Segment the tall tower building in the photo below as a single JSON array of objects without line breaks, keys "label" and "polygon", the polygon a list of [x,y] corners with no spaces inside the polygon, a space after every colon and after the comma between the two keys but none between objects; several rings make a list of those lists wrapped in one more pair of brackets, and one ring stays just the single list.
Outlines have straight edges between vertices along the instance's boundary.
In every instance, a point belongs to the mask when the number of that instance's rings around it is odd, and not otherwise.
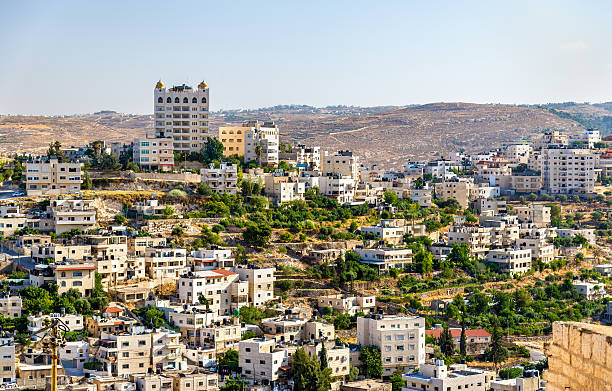
[{"label": "tall tower building", "polygon": [[164,84],[161,80],[155,85],[154,95],[155,138],[172,138],[175,152],[184,153],[199,152],[205,142],[207,137],[212,136],[209,132],[209,88],[203,80],[195,89],[184,84],[165,89]]}]

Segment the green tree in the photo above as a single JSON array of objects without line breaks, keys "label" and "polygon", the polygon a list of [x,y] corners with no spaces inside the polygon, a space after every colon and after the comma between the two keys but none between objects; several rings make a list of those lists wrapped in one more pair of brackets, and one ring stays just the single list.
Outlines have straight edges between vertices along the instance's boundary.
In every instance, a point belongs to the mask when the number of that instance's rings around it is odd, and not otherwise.
[{"label": "green tree", "polygon": [[322,345],[321,350],[319,353],[320,368],[323,370],[324,369],[328,367],[327,350],[325,346],[325,343],[322,342]]},{"label": "green tree", "polygon": [[389,191],[384,191],[383,195],[384,201],[384,202],[388,204],[395,205],[399,202],[399,199],[395,192]]},{"label": "green tree", "polygon": [[438,344],[440,347],[442,353],[446,356],[451,357],[454,353],[455,348],[454,345],[454,341],[451,333],[447,325],[445,325],[438,339]]},{"label": "green tree", "polygon": [[432,253],[426,250],[422,249],[414,256],[414,262],[417,266],[417,270],[423,275],[428,275],[432,273],[433,267],[433,258]]},{"label": "green tree", "polygon": [[243,238],[246,243],[254,247],[258,248],[262,248],[266,246],[271,236],[272,231],[270,226],[264,223],[256,223],[250,222],[247,226],[243,233]]},{"label": "green tree", "polygon": [[257,333],[251,330],[247,330],[242,336],[241,340],[246,340],[250,339],[255,338],[257,337]]},{"label": "green tree", "polygon": [[382,364],[380,351],[377,347],[373,346],[362,346],[359,355],[359,359],[362,365],[360,370],[361,374],[367,378],[381,378],[382,374]]},{"label": "green tree", "polygon": [[238,377],[232,376],[231,375],[227,381],[226,381],[225,385],[220,387],[219,390],[222,391],[244,391],[246,381],[239,376]]},{"label": "green tree", "polygon": [[211,137],[207,137],[206,145],[201,149],[202,163],[207,164],[216,161],[221,161],[223,157],[223,145],[217,138]]},{"label": "green tree", "polygon": [[238,351],[232,349],[228,349],[220,358],[218,363],[219,369],[224,373],[240,372],[239,363],[239,356]]},{"label": "green tree", "polygon": [[118,214],[116,216],[115,214],[114,221],[118,224],[123,225],[127,223],[127,219],[125,216]]},{"label": "green tree", "polygon": [[460,351],[460,353],[462,357],[466,357],[467,353],[467,348],[466,327],[466,323],[464,318],[462,316],[461,323],[461,333],[459,345]]},{"label": "green tree", "polygon": [[323,367],[316,357],[310,358],[305,352],[300,346],[293,355],[292,360],[292,375],[294,382],[294,391],[328,391],[331,389],[332,375],[331,369],[327,367]]},{"label": "green tree", "polygon": [[497,317],[494,317],[492,323],[492,332],[491,343],[490,347],[485,352],[485,356],[487,360],[494,363],[495,370],[497,373],[498,364],[506,360],[509,354],[507,349],[502,344],[502,336]]},{"label": "green tree", "polygon": [[92,181],[88,172],[89,171],[85,171],[85,173],[82,185],[82,189],[87,190],[91,190],[92,188]]},{"label": "green tree", "polygon": [[402,379],[402,374],[400,371],[396,371],[393,375],[391,375],[389,379],[392,384],[392,391],[401,391],[402,387],[406,387],[406,381]]}]

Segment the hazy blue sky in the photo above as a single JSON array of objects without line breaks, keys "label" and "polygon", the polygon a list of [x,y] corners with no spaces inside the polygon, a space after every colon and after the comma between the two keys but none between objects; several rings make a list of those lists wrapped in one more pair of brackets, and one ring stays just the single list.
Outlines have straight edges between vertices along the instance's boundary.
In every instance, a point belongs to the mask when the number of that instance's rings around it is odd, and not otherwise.
[{"label": "hazy blue sky", "polygon": [[397,105],[446,101],[518,103],[560,102],[569,100],[598,102],[612,100],[612,2],[608,1],[377,1],[173,1],[23,1],[0,1],[0,113],[49,114],[85,113],[105,109],[131,113],[151,113],[153,86],[160,77],[167,84],[197,83],[203,79],[210,85],[211,109],[252,108],[281,104],[346,105]]}]

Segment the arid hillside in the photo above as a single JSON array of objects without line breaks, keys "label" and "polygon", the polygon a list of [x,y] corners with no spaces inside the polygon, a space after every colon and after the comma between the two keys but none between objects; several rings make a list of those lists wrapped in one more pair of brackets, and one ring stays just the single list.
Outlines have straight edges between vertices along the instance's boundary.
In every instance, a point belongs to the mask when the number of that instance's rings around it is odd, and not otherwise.
[{"label": "arid hillside", "polygon": [[[541,108],[503,105],[485,105],[462,103],[436,103],[419,106],[359,108],[342,106],[329,108],[315,108],[307,106],[284,106],[246,111],[222,111],[211,116],[211,126],[213,130],[227,124],[236,124],[248,119],[273,120],[281,127],[282,142],[298,141],[311,145],[319,145],[326,150],[349,149],[355,151],[370,163],[377,163],[388,167],[402,165],[408,160],[420,160],[434,157],[441,153],[463,149],[467,151],[484,151],[514,140],[536,138],[546,129],[564,129],[572,133],[584,129],[583,125],[570,118],[561,117]],[[51,141],[60,140],[64,146],[81,145],[91,140],[128,141],[152,129],[152,116],[137,116],[112,113],[102,113],[65,118],[45,117],[20,117],[0,116],[0,154],[23,150],[35,152],[43,152]]]}]

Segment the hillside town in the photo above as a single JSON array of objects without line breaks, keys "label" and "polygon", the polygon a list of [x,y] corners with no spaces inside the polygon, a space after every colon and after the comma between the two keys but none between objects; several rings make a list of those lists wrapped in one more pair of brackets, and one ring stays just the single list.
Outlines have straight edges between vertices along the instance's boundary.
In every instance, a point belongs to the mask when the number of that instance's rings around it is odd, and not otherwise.
[{"label": "hillside town", "polygon": [[0,171],[4,185],[0,201],[0,285],[0,389],[49,389],[54,381],[60,390],[217,391],[417,391],[470,391],[609,390],[612,367],[612,187],[612,136],[603,137],[597,129],[582,131],[545,129],[537,139],[518,140],[498,149],[471,154],[459,151],[428,161],[407,161],[400,171],[368,164],[368,159],[349,151],[283,141],[278,124],[254,120],[214,128],[209,127],[209,86],[203,81],[194,87],[185,84],[168,87],[160,80],[153,88],[154,129],[129,144],[98,141],[73,147],[51,139],[47,154],[36,156],[18,151],[1,158]]}]

